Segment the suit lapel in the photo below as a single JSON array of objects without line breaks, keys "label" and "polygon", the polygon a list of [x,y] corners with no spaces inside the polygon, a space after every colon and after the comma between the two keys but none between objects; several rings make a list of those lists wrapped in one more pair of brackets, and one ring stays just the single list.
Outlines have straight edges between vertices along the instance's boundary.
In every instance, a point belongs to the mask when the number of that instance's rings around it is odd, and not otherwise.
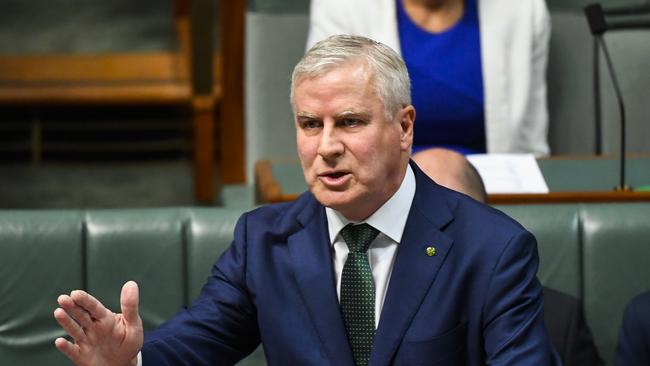
[{"label": "suit lapel", "polygon": [[288,242],[294,268],[294,274],[311,319],[323,345],[332,365],[353,365],[353,360],[338,302],[336,291],[331,250],[329,243],[327,223],[323,207],[313,199],[298,217],[298,221],[303,225],[303,229],[290,236]]},{"label": "suit lapel", "polygon": [[[425,296],[433,285],[434,280],[454,241],[441,231],[454,218],[443,192],[416,167],[411,164],[416,175],[416,192],[394,264],[378,327],[373,346],[370,365],[388,365],[420,306]],[[427,247],[435,247],[436,253],[432,257],[427,254]]]}]

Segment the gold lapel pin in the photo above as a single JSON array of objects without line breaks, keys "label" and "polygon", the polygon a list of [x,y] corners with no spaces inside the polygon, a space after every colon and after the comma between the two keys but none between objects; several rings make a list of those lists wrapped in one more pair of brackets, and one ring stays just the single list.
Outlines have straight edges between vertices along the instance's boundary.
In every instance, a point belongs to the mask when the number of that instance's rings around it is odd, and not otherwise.
[{"label": "gold lapel pin", "polygon": [[437,252],[436,248],[430,246],[426,248],[426,254],[430,257],[435,256]]}]

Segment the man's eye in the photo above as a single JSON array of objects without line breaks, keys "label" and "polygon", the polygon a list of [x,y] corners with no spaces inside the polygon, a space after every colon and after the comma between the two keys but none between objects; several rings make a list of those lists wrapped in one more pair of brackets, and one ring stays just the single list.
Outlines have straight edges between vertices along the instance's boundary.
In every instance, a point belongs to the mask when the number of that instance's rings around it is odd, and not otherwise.
[{"label": "man's eye", "polygon": [[317,121],[313,120],[306,120],[301,123],[302,128],[305,129],[314,129],[319,128],[321,124]]},{"label": "man's eye", "polygon": [[361,123],[361,121],[357,119],[346,119],[342,120],[342,125],[344,125],[346,127],[355,127],[360,125]]}]

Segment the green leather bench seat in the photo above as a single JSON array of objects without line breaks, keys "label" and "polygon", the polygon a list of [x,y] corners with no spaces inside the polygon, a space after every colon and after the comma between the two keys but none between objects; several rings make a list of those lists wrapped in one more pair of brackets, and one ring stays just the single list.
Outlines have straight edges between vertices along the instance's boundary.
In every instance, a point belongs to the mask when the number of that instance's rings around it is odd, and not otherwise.
[{"label": "green leather bench seat", "polygon": [[[163,208],[159,209],[91,210],[26,210],[0,211],[0,365],[67,365],[66,359],[54,349],[53,339],[63,334],[52,316],[57,296],[76,288],[88,289],[112,309],[119,310],[119,289],[126,280],[135,279],[141,286],[141,311],[146,330],[155,327],[197,296],[215,260],[230,243],[235,222],[241,213],[241,209],[205,208]],[[539,278],[544,285],[583,299],[588,321],[602,355],[610,365],[624,305],[635,295],[650,288],[650,203],[628,204],[503,206],[497,207],[515,218],[536,235],[540,257]],[[240,365],[264,365],[263,353],[258,350]]]},{"label": "green leather bench seat", "polygon": [[635,295],[650,289],[650,203],[610,203],[606,204],[503,206],[499,208],[516,219],[537,236],[540,261],[539,278],[544,285],[581,298],[585,308],[585,315],[600,353],[608,365],[612,364],[624,307]]},{"label": "green leather bench seat", "polygon": [[57,296],[71,288],[83,286],[82,273],[82,213],[75,211],[33,211],[29,212],[11,211],[1,211],[0,216],[0,365],[64,365],[64,357],[53,348],[54,337],[62,335],[52,317]]},{"label": "green leather bench seat", "polygon": [[522,225],[535,234],[538,244],[538,251],[540,259],[540,267],[538,271],[538,277],[544,285],[571,295],[580,298],[582,289],[581,276],[581,266],[579,238],[579,211],[575,205],[538,205],[533,207],[524,205],[498,206],[508,215],[517,219]]},{"label": "green leather bench seat", "polygon": [[233,227],[242,210],[187,208],[174,209],[110,210],[82,211],[0,211],[0,321],[0,365],[69,365],[67,361],[53,346],[53,339],[64,334],[52,316],[58,295],[76,288],[87,289],[114,311],[119,311],[119,295],[122,283],[130,279],[137,280],[141,289],[141,313],[146,330],[154,328],[196,297],[210,272],[211,264],[231,242]]},{"label": "green leather bench seat", "polygon": [[615,347],[624,307],[634,295],[650,289],[650,204],[600,204],[590,206],[588,210],[583,211],[582,225],[583,261],[584,265],[583,278],[585,279],[583,296],[587,319],[595,336],[595,341],[601,352],[611,360]]}]

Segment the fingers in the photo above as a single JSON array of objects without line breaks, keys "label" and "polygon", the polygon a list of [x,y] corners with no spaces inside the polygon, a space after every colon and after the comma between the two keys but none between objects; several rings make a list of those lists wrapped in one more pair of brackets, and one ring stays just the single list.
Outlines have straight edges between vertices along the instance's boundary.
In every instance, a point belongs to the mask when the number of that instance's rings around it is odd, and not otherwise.
[{"label": "fingers", "polygon": [[101,319],[108,315],[112,315],[112,312],[105,308],[103,304],[95,298],[89,294],[84,291],[80,290],[75,290],[71,292],[70,296],[76,305],[85,310],[94,319]]},{"label": "fingers", "polygon": [[81,326],[64,310],[58,307],[54,312],[54,316],[57,321],[61,326],[66,333],[68,334],[77,342],[85,338],[85,333]]},{"label": "fingers", "polygon": [[92,319],[89,313],[84,309],[78,306],[69,295],[62,295],[58,297],[57,301],[61,307],[65,312],[69,316],[73,318],[80,326],[84,328],[88,328],[92,326]]},{"label": "fingers", "polygon": [[131,324],[139,322],[139,289],[137,283],[133,281],[128,281],[123,287],[121,293],[120,301],[122,314],[126,322]]},{"label": "fingers", "polygon": [[63,338],[55,338],[55,344],[56,348],[72,361],[76,364],[78,364],[77,359],[78,361],[80,351],[78,346],[74,344]]}]

